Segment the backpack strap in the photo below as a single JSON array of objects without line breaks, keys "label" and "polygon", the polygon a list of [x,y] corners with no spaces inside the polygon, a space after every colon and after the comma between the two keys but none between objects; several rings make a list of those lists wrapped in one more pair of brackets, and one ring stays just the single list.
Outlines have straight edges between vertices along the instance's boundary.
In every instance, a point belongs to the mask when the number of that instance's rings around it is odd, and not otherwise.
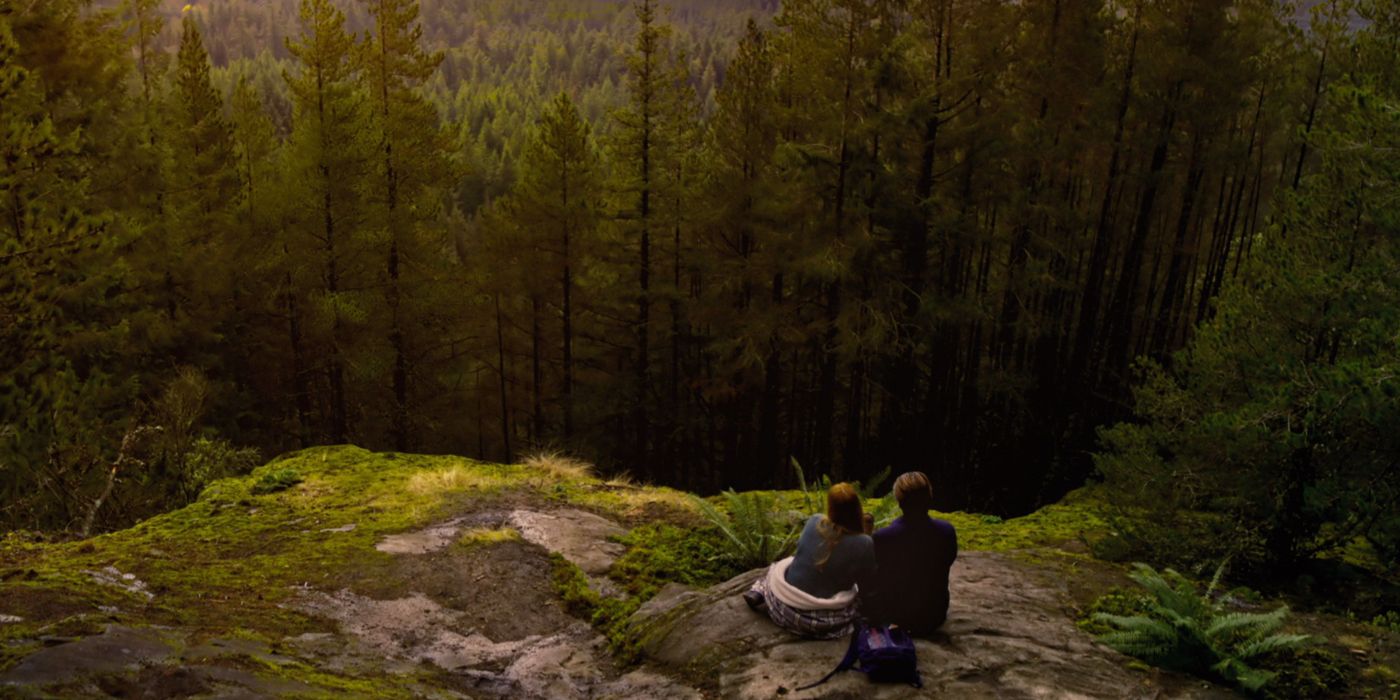
[{"label": "backpack strap", "polygon": [[838,673],[851,669],[856,663],[858,656],[858,642],[864,627],[861,623],[857,623],[854,627],[848,648],[844,656],[835,668],[818,681],[795,689],[795,691],[804,691],[821,685],[827,682]]}]

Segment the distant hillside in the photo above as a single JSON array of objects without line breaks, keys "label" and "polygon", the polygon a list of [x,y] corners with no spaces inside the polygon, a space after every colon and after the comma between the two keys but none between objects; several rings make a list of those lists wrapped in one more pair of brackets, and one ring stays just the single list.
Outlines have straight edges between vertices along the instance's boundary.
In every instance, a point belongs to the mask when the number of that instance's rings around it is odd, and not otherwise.
[{"label": "distant hillside", "polygon": [[[441,69],[426,89],[445,120],[457,124],[475,167],[463,187],[461,202],[466,211],[504,191],[512,181],[516,160],[525,137],[522,126],[533,122],[541,105],[563,90],[571,93],[590,122],[601,125],[622,100],[622,76],[635,25],[632,0],[422,0],[420,20],[426,46],[445,52]],[[290,68],[286,39],[298,33],[298,0],[163,0],[161,9],[167,21],[158,44],[172,54],[179,44],[181,16],[192,15],[200,23],[218,82],[227,95],[241,75],[255,83],[284,133],[290,129],[291,108],[282,74]],[[664,19],[670,23],[675,47],[687,57],[694,86],[709,110],[728,61],[750,17],[765,23],[777,10],[781,0],[674,0],[662,3]],[[366,5],[359,0],[337,0],[352,31],[362,32],[369,26]],[[119,7],[119,0],[102,0],[97,6]]]},{"label": "distant hillside", "polygon": [[[425,0],[421,2],[424,37],[428,45],[443,49],[463,46],[508,27],[574,32],[579,30],[614,32],[631,24],[631,0],[454,0]],[[287,57],[283,38],[295,32],[298,0],[162,0],[162,12],[173,21],[189,11],[195,13],[207,30],[206,40],[213,62],[219,66],[269,50],[276,57]],[[777,11],[780,0],[675,0],[663,3],[670,21],[679,27],[683,35],[704,40],[715,38],[734,39],[749,16],[768,17]],[[338,0],[354,30],[367,28],[366,4],[357,0]],[[163,38],[172,48],[178,41],[178,27],[172,22]],[[106,0],[98,5],[118,6],[116,0]]]}]

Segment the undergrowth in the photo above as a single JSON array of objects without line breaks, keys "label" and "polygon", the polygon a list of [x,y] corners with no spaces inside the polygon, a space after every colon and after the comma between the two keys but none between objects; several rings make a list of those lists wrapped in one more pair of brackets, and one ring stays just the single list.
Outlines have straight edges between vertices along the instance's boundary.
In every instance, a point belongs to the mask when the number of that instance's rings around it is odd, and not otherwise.
[{"label": "undergrowth", "polygon": [[1258,693],[1279,674],[1265,667],[1269,659],[1299,649],[1312,640],[1307,635],[1279,633],[1290,611],[1286,605],[1265,614],[1227,610],[1228,597],[1212,598],[1224,568],[1219,567],[1204,594],[1198,593],[1193,583],[1170,568],[1159,573],[1147,564],[1136,564],[1130,576],[1148,594],[1128,605],[1141,606],[1139,611],[1126,614],[1103,611],[1095,613],[1092,619],[1111,628],[1098,638],[1110,647],[1159,666],[1229,683],[1247,692]]}]

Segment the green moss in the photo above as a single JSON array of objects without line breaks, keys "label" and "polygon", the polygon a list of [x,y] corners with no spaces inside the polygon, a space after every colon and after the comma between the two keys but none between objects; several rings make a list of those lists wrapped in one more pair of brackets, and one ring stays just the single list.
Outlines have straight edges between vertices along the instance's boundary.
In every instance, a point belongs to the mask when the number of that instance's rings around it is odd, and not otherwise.
[{"label": "green moss", "polygon": [[937,515],[952,522],[957,529],[960,547],[967,550],[1004,551],[1042,547],[1058,547],[1101,537],[1110,530],[1100,504],[1089,491],[1082,489],[1065,497],[1062,502],[1046,506],[1028,515],[996,522],[981,515],[954,513]]},{"label": "green moss", "polygon": [[468,548],[491,545],[521,540],[520,532],[512,527],[492,528],[471,528],[464,532],[458,539],[456,544],[461,547]]},{"label": "green moss", "polygon": [[285,490],[301,483],[303,480],[296,470],[288,468],[282,468],[264,474],[251,488],[251,494],[258,495],[273,493]]},{"label": "green moss", "polygon": [[590,587],[585,574],[575,565],[557,553],[551,553],[551,582],[556,594],[569,614],[582,619],[589,620],[598,607],[599,597]]},{"label": "green moss", "polygon": [[648,600],[662,587],[672,582],[701,587],[724,581],[741,572],[725,558],[722,537],[714,527],[684,528],[662,523],[653,523],[636,527],[617,540],[628,549],[614,564],[608,575],[622,585],[629,595]]},{"label": "green moss", "polygon": [[571,615],[586,620],[608,640],[610,649],[617,660],[624,664],[635,663],[639,658],[639,649],[628,631],[628,620],[644,601],[641,597],[631,595],[621,598],[611,598],[598,595],[589,585],[586,575],[575,565],[558,554],[551,554],[552,566],[551,581],[556,594]]},{"label": "green moss", "polygon": [[1347,665],[1334,653],[1321,647],[1310,647],[1303,649],[1271,655],[1260,659],[1259,666],[1276,670],[1277,674],[1263,689],[1263,695],[1268,698],[1306,700],[1340,695],[1348,685]]},{"label": "green moss", "polygon": [[[482,464],[455,457],[394,455],[392,459],[351,446],[306,450],[279,458],[246,476],[214,482],[190,506],[145,521],[127,530],[64,544],[39,544],[8,537],[0,541],[0,563],[27,573],[0,582],[0,597],[24,598],[39,591],[61,594],[70,606],[89,609],[107,605],[142,614],[153,623],[217,629],[256,627],[287,634],[315,629],[315,622],[280,605],[302,584],[332,588],[339,580],[383,563],[390,557],[375,550],[373,545],[385,535],[421,527],[441,519],[470,500],[493,497],[524,482],[521,468]],[[97,571],[109,566],[134,575],[154,594],[154,599],[96,583],[83,570]],[[254,496],[255,485],[289,469],[303,479],[298,488]]]},{"label": "green moss", "polygon": [[567,478],[546,484],[541,493],[562,503],[596,512],[630,526],[654,522],[663,522],[684,526],[695,525],[701,522],[699,515],[685,492],[663,487],[644,487],[626,483],[610,482],[591,477]]},{"label": "green moss", "polygon": [[251,657],[243,656],[240,661],[257,669],[260,675],[279,680],[301,683],[316,689],[310,692],[292,694],[288,697],[330,700],[334,698],[353,697],[380,700],[394,700],[418,697],[401,679],[357,678],[327,672],[299,662],[277,663]]},{"label": "green moss", "polygon": [[1148,608],[1148,595],[1139,589],[1114,588],[1091,603],[1076,622],[1079,628],[1096,637],[1114,631],[1114,627],[1103,621],[1094,618],[1101,613],[1119,616],[1134,616],[1144,614]]}]

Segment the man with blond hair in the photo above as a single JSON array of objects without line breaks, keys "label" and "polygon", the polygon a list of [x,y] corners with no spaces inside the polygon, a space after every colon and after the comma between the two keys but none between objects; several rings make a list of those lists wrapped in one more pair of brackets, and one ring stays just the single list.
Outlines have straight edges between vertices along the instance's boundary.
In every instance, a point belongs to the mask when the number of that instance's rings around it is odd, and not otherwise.
[{"label": "man with blond hair", "polygon": [[893,492],[903,514],[888,526],[875,532],[873,537],[877,568],[875,594],[865,614],[878,622],[902,626],[915,635],[929,635],[946,620],[949,603],[949,571],[957,555],[957,541],[954,527],[946,521],[930,517],[928,513],[932,503],[932,489],[928,477],[920,472],[907,472],[896,478]]}]

